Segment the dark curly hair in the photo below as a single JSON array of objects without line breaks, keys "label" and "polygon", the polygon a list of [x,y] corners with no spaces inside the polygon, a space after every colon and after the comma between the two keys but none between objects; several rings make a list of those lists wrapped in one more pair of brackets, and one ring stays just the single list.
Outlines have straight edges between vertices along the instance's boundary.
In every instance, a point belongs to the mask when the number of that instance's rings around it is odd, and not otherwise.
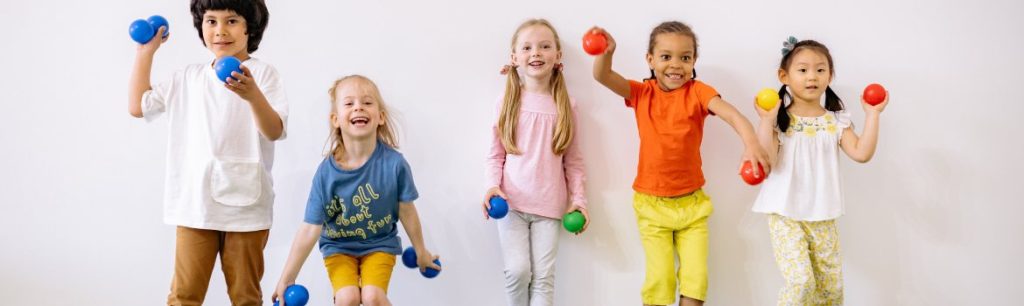
[{"label": "dark curly hair", "polygon": [[248,38],[247,53],[254,53],[258,48],[268,23],[269,13],[264,0],[191,0],[190,8],[193,19],[193,23],[201,40],[205,44],[203,37],[202,25],[204,14],[210,10],[228,10],[233,11],[245,19],[247,28],[246,30]]}]

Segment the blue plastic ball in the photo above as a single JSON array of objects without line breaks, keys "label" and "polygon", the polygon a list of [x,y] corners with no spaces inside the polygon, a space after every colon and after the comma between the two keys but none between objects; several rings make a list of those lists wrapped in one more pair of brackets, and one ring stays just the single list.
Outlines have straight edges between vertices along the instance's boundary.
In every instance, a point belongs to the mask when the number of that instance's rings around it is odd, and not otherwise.
[{"label": "blue plastic ball", "polygon": [[240,68],[241,62],[236,58],[232,56],[226,56],[217,60],[214,66],[214,69],[219,80],[226,83],[226,79],[231,76],[231,72],[236,71],[239,73],[243,73]]},{"label": "blue plastic ball", "polygon": [[134,21],[130,24],[129,31],[130,37],[136,42],[140,44],[144,44],[150,41],[155,34],[155,30],[153,28],[150,23],[143,19],[139,19]]},{"label": "blue plastic ball", "polygon": [[283,300],[284,298],[286,306],[305,306],[309,299],[309,292],[303,285],[294,284],[287,287],[284,293]]},{"label": "blue plastic ball", "polygon": [[159,15],[153,15],[146,20],[151,26],[153,30],[154,35],[158,31],[160,27],[166,27],[164,32],[161,38],[166,38],[169,34],[169,24],[167,20],[163,17]]},{"label": "blue plastic ball", "polygon": [[[420,273],[425,277],[428,278],[433,278],[439,275],[440,271],[429,267]],[[437,259],[435,259],[434,262],[436,265],[441,266],[441,262]]]},{"label": "blue plastic ball", "polygon": [[418,266],[417,261],[417,256],[413,247],[409,247],[404,250],[402,257],[402,261],[405,266],[409,268],[415,268]]},{"label": "blue plastic ball", "polygon": [[493,196],[489,201],[490,205],[490,209],[488,211],[488,215],[492,218],[496,219],[500,219],[506,216],[508,212],[508,205],[505,199],[498,196]]}]

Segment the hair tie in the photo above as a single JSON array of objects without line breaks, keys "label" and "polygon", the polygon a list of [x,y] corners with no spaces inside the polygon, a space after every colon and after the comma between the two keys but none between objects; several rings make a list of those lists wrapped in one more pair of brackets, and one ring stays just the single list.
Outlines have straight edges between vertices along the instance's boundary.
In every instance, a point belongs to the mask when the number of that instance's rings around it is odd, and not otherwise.
[{"label": "hair tie", "polygon": [[511,71],[517,68],[517,66],[513,65],[504,65],[500,71],[501,76],[502,75],[505,75],[509,73]]},{"label": "hair tie", "polygon": [[798,42],[798,40],[793,36],[789,36],[789,38],[783,42],[783,47],[781,50],[783,56],[787,55],[794,50],[795,46]]}]

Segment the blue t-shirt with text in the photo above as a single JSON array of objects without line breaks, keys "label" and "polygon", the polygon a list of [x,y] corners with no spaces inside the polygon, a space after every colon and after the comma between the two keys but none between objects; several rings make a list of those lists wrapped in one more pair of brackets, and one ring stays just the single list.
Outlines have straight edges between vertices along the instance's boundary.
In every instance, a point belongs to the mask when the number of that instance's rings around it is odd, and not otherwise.
[{"label": "blue t-shirt with text", "polygon": [[356,169],[348,170],[340,169],[332,155],[325,158],[318,168],[314,178],[306,208],[304,222],[323,226],[319,243],[321,252],[324,257],[339,253],[358,257],[374,252],[383,252],[397,255],[401,253],[401,242],[397,234],[399,202],[411,202],[418,198],[410,167],[402,155],[391,147],[378,141],[375,150],[365,164]]}]

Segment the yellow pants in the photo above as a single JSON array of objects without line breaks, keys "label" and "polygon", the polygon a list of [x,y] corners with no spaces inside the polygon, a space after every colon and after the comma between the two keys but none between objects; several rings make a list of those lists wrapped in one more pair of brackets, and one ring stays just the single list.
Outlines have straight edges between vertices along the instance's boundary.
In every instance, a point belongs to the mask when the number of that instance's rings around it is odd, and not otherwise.
[{"label": "yellow pants", "polygon": [[[705,301],[707,288],[707,264],[708,244],[707,219],[713,211],[713,206],[709,197],[700,189],[690,194],[677,197],[661,197],[638,193],[634,194],[634,206],[639,230],[645,252],[646,266],[645,281],[642,288],[642,300],[644,304],[659,305],[674,304],[677,293],[686,297]],[[676,253],[679,257],[679,269],[675,267]]]},{"label": "yellow pants", "polygon": [[778,305],[843,305],[843,292],[839,236],[835,220],[817,221],[796,221],[777,214],[770,214],[768,220],[776,262],[787,283],[779,292]]},{"label": "yellow pants", "polygon": [[328,256],[324,260],[332,286],[335,292],[344,287],[353,286],[363,287],[370,285],[380,288],[387,292],[390,279],[396,260],[396,256],[392,254],[381,252],[374,252],[360,257],[355,257],[343,254],[336,254]]}]

